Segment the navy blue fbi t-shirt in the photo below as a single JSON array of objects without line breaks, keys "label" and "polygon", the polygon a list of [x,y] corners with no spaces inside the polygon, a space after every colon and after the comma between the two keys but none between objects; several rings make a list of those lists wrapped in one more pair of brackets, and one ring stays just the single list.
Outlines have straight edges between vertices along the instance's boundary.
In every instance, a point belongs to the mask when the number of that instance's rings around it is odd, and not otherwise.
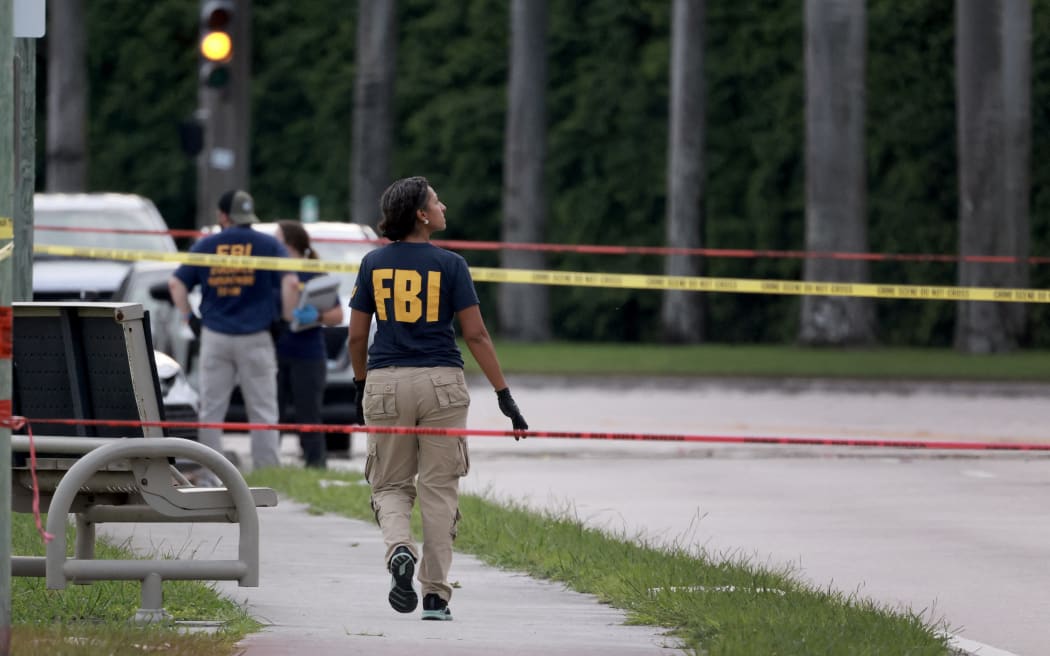
[{"label": "navy blue fbi t-shirt", "polygon": [[370,252],[363,258],[350,302],[352,309],[376,315],[377,327],[373,343],[369,350],[368,370],[394,366],[448,366],[463,367],[463,359],[455,340],[453,318],[457,312],[479,303],[466,261],[459,255],[426,243],[396,242]]},{"label": "navy blue fbi t-shirt", "polygon": [[[278,356],[299,359],[325,359],[326,355],[323,331],[322,326],[318,325],[298,332],[287,330],[283,332],[277,342],[276,347]],[[322,274],[310,272],[298,272],[300,286],[307,281]]]},{"label": "navy blue fbi t-shirt", "polygon": [[[273,322],[279,318],[279,311],[274,302],[275,293],[279,294],[284,272],[235,267],[211,267],[182,264],[174,273],[190,290],[200,284],[202,292],[200,311],[203,326],[223,334],[247,334],[268,330]],[[235,225],[198,241],[189,251],[197,253],[208,253],[232,256],[273,257],[288,257],[287,250],[273,237],[257,231],[246,225]]]}]

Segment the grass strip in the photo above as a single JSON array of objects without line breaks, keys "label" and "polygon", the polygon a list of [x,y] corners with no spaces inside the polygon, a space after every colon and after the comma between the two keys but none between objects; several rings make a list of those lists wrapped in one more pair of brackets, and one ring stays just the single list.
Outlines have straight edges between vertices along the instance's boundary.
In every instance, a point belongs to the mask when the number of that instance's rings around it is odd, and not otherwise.
[{"label": "grass strip", "polygon": [[[688,545],[656,546],[640,536],[615,535],[587,527],[570,513],[536,513],[512,504],[503,504],[473,495],[461,495],[460,506],[463,516],[455,548],[494,566],[525,572],[535,577],[563,582],[576,591],[595,595],[600,600],[625,611],[631,623],[663,627],[682,642],[688,652],[708,656],[808,656],[815,654],[862,656],[905,654],[912,656],[945,656],[951,653],[940,626],[931,626],[916,612],[886,608],[872,601],[830,590],[819,590],[799,581],[790,570],[773,570],[739,559],[717,559]],[[268,486],[311,507],[312,512],[330,512],[371,522],[370,490],[357,473],[281,468],[258,471],[249,476],[250,484]],[[352,485],[321,485],[321,480],[344,480]],[[420,532],[417,511],[413,524],[418,539]]]},{"label": "grass strip", "polygon": [[[999,382],[1050,382],[1050,351],[1027,350],[1001,354],[971,355],[947,349],[925,348],[873,348],[867,349],[821,348],[763,345],[668,345],[615,343],[523,342],[500,341],[495,344],[503,368],[509,372],[524,374],[569,375],[585,374],[590,375],[828,378],[888,380]],[[465,357],[465,368],[470,373],[481,372],[471,357]]]},{"label": "grass strip", "polygon": [[[70,585],[62,590],[48,590],[42,577],[12,577],[12,654],[47,654],[51,656],[140,656],[146,653],[161,653],[172,656],[230,655],[236,653],[235,642],[262,627],[243,608],[218,593],[211,584],[197,581],[164,581],[163,586],[163,606],[178,621],[200,621],[218,625],[214,632],[196,632],[177,625],[137,625],[129,623],[141,603],[141,587],[138,581],[97,581],[87,585]],[[45,547],[29,514],[11,513],[12,555],[43,556]],[[131,559],[139,557],[125,545],[114,545],[101,538],[97,542],[96,557],[102,559]],[[75,530],[71,525],[68,535],[69,553],[75,543]]]}]

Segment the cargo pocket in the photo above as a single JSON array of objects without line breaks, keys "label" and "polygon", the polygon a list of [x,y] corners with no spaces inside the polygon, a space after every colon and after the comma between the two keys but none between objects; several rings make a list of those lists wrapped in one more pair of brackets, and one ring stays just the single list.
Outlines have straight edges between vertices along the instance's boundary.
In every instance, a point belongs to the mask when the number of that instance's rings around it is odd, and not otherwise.
[{"label": "cargo pocket", "polygon": [[433,373],[429,375],[436,395],[439,407],[444,408],[469,406],[470,397],[462,372],[454,373]]},{"label": "cargo pocket", "polygon": [[371,485],[372,483],[372,474],[376,461],[377,447],[373,440],[369,439],[367,446],[367,453],[364,468],[364,479]]},{"label": "cargo pocket", "polygon": [[450,535],[453,541],[455,540],[458,534],[458,525],[462,517],[459,508],[457,507],[450,529]]},{"label": "cargo pocket", "polygon": [[466,440],[463,438],[457,438],[459,445],[459,467],[456,473],[460,477],[466,476],[470,470],[470,464],[469,451]]},{"label": "cargo pocket", "polygon": [[366,420],[372,420],[393,419],[397,417],[396,394],[397,382],[378,382],[376,383],[366,383],[363,412]]},{"label": "cargo pocket", "polygon": [[370,504],[373,511],[374,518],[377,525],[381,527],[379,516],[379,507],[373,495],[370,499]]}]

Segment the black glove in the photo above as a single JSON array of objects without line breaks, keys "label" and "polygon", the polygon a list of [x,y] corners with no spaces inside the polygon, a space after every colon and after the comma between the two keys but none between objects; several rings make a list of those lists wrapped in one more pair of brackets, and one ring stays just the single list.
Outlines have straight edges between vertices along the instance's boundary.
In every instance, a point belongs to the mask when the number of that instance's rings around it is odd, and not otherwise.
[{"label": "black glove", "polygon": [[[501,411],[505,416],[511,419],[514,430],[528,430],[528,425],[511,395],[509,388],[505,388],[496,392],[498,400],[498,404]],[[515,440],[517,441],[521,437],[516,435]]]},{"label": "black glove", "polygon": [[201,319],[195,314],[191,313],[188,319],[188,324],[194,336],[199,339],[201,332]]},{"label": "black glove", "polygon": [[355,379],[354,382],[356,394],[355,403],[356,406],[354,423],[358,425],[365,425],[363,402],[366,380],[364,379],[359,380]]}]

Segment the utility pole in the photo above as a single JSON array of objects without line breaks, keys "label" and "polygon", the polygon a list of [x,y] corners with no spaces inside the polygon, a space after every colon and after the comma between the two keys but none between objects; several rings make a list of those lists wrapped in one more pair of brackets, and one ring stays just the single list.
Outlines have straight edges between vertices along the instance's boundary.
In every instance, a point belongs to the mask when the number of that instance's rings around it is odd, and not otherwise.
[{"label": "utility pole", "polygon": [[13,77],[14,42],[13,7],[12,0],[0,0],[0,506],[4,511],[4,518],[0,523],[0,656],[9,656],[11,639],[11,449],[12,381],[11,377],[12,297],[13,206],[12,201],[14,172],[13,143],[14,122]]},{"label": "utility pole", "polygon": [[195,118],[203,131],[203,147],[198,157],[197,227],[202,227],[214,223],[216,201],[222,193],[231,188],[247,189],[249,180],[251,40],[251,0],[202,0],[200,17],[198,110]]},{"label": "utility pole", "polygon": [[36,40],[32,38],[16,38],[14,45],[13,105],[14,109],[13,158],[15,168],[13,208],[14,234],[12,300],[17,301],[32,301],[33,205],[35,186],[35,156],[36,136],[35,121],[36,99]]},{"label": "utility pole", "polygon": [[0,222],[0,507],[6,510],[0,525],[0,656],[10,656],[11,642],[11,454],[12,378],[11,364],[13,328],[12,300],[31,299],[32,215],[35,151],[35,94],[36,90],[35,37],[43,36],[45,29],[45,1],[19,0],[17,16],[12,0],[0,0],[0,83]]}]

